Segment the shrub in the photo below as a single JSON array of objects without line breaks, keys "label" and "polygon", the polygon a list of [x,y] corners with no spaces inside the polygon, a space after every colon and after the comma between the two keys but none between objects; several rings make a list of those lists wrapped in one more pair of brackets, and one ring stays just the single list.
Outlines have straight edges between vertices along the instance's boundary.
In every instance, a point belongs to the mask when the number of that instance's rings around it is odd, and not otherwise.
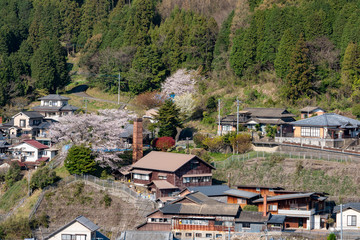
[{"label": "shrub", "polygon": [[165,96],[159,92],[158,91],[154,91],[152,92],[145,92],[141,94],[138,95],[135,100],[136,105],[141,106],[139,107],[144,107],[147,109],[149,109],[161,106],[164,102],[165,100]]},{"label": "shrub", "polygon": [[352,109],[352,114],[356,116],[358,119],[360,116],[360,104],[357,104],[353,106]]},{"label": "shrub", "polygon": [[30,187],[32,190],[40,188],[43,189],[48,186],[51,185],[60,179],[56,174],[55,171],[51,170],[47,167],[43,167],[45,168],[39,168],[33,175],[30,182]]},{"label": "shrub", "polygon": [[333,233],[332,233],[327,236],[327,240],[336,240],[336,235]]},{"label": "shrub", "polygon": [[210,96],[212,97],[209,97],[206,104],[206,108],[210,110],[212,110],[216,108],[217,106],[216,98],[214,96]]},{"label": "shrub", "polygon": [[277,130],[277,126],[274,126],[266,125],[265,129],[266,133],[266,137],[267,136],[271,138],[274,138],[276,136]]},{"label": "shrub", "polygon": [[245,211],[251,211],[258,212],[258,207],[254,205],[246,205],[242,208],[244,212]]},{"label": "shrub", "polygon": [[107,194],[105,194],[103,198],[104,205],[106,208],[111,206],[112,200],[112,198]]},{"label": "shrub", "polygon": [[171,137],[161,137],[153,140],[153,146],[157,149],[162,151],[166,151],[171,148],[175,145],[175,140]]},{"label": "shrub", "polygon": [[197,148],[203,148],[206,146],[203,143],[203,142],[206,137],[206,135],[198,133],[199,134],[194,135],[193,140]]},{"label": "shrub", "polygon": [[21,175],[21,171],[20,167],[17,162],[12,162],[10,167],[8,171],[5,176],[5,184],[6,182],[5,188],[7,189],[11,187],[14,183],[20,180],[21,180],[22,176]]},{"label": "shrub", "polygon": [[224,146],[223,138],[220,136],[215,136],[217,137],[209,138],[211,137],[206,137],[203,142],[203,143],[210,152],[219,152]]},{"label": "shrub", "polygon": [[64,164],[69,173],[73,174],[94,173],[97,169],[97,165],[92,154],[92,153],[91,149],[82,145],[78,146],[74,145],[70,149],[66,158]]},{"label": "shrub", "polygon": [[189,152],[192,154],[197,156],[203,160],[209,163],[210,163],[211,159],[211,157],[208,152],[204,149],[203,148],[199,148],[197,149],[193,149]]},{"label": "shrub", "polygon": [[251,138],[250,134],[246,133],[240,133],[232,137],[231,135],[229,138],[229,140],[232,146],[234,152],[240,153],[244,153],[250,150],[251,150],[252,146]]}]

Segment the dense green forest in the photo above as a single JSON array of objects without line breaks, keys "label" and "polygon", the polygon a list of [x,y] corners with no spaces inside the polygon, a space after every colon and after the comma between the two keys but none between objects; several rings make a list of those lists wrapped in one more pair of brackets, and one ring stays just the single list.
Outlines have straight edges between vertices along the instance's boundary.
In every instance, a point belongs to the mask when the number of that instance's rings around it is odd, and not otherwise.
[{"label": "dense green forest", "polygon": [[[96,77],[100,75],[107,76],[120,71],[123,78],[122,89],[133,94],[158,89],[165,78],[180,68],[197,69],[206,77],[198,84],[205,90],[199,92],[206,94],[207,83],[217,81],[219,89],[227,84],[238,86],[250,86],[270,81],[276,84],[276,96],[266,102],[267,106],[278,106],[302,105],[311,101],[333,110],[338,109],[342,110],[352,108],[356,116],[356,105],[360,99],[360,0],[227,0],[219,4],[216,0],[204,1],[151,0],[0,0],[0,105],[4,106],[19,97],[26,96],[33,100],[41,91],[53,93],[63,89],[71,80],[69,73],[73,66],[67,62],[67,56],[75,54],[80,57],[80,65],[88,74],[90,83],[107,91],[115,91],[117,85],[116,78]],[[252,93],[252,98],[255,102],[259,93]],[[262,73],[269,73],[266,79]]]}]

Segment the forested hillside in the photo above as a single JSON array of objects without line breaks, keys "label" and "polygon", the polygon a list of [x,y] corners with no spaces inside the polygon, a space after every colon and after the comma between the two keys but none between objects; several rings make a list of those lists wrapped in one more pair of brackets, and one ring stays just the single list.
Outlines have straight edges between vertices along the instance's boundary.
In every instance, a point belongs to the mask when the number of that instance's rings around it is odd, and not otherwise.
[{"label": "forested hillside", "polygon": [[[296,106],[308,104],[317,104],[331,110],[350,110],[360,117],[360,105],[356,105],[360,99],[360,0],[354,0],[198,0],[194,1],[160,0],[0,0],[0,105],[16,104],[23,95],[33,99],[40,94],[61,91],[71,80],[69,73],[74,66],[66,61],[69,55],[80,57],[79,65],[86,75],[90,84],[100,87],[105,91],[116,91],[117,81],[112,75],[120,71],[122,78],[122,90],[135,94],[158,89],[165,78],[180,68],[197,69],[204,77],[198,84],[201,93],[207,98],[219,89],[229,86],[240,86],[248,89],[246,94],[250,104],[270,106]],[[273,83],[272,95],[262,98],[263,92],[254,91],[251,86]]]}]

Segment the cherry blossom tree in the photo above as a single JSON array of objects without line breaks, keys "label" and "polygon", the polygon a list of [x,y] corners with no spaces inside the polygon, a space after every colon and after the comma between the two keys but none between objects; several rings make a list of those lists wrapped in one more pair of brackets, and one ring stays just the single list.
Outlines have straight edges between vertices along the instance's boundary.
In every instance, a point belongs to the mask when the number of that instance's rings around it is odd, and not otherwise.
[{"label": "cherry blossom tree", "polygon": [[188,71],[185,69],[179,69],[172,75],[165,80],[162,85],[162,93],[163,93],[168,96],[171,94],[175,94],[175,96],[180,96],[186,93],[195,93],[195,88],[196,80],[195,82],[196,72],[195,70]]},{"label": "cherry blossom tree", "polygon": [[191,117],[191,116],[194,112],[197,106],[197,103],[192,93],[186,93],[184,94],[179,96],[177,95],[175,96],[174,101],[176,105],[180,110],[181,114],[185,116],[187,118]]},{"label": "cherry blossom tree", "polygon": [[50,134],[52,141],[56,143],[61,142],[67,142],[76,145],[84,144],[90,147],[94,151],[95,159],[102,167],[108,166],[112,168],[116,168],[116,163],[122,160],[115,149],[124,148],[122,141],[119,140],[120,134],[124,131],[123,127],[129,120],[134,118],[135,116],[123,110],[109,109],[104,110],[99,110],[97,114],[93,113],[87,114],[69,115],[59,118],[59,122],[54,124],[50,128]]}]

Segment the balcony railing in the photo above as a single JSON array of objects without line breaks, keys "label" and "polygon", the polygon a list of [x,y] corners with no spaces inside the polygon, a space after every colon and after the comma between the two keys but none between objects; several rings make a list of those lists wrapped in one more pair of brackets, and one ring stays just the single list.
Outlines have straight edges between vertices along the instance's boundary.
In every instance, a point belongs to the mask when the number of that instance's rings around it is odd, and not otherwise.
[{"label": "balcony railing", "polygon": [[291,210],[279,209],[278,212],[279,215],[296,216],[309,216],[314,215],[316,211],[314,210],[316,209],[306,210]]}]

